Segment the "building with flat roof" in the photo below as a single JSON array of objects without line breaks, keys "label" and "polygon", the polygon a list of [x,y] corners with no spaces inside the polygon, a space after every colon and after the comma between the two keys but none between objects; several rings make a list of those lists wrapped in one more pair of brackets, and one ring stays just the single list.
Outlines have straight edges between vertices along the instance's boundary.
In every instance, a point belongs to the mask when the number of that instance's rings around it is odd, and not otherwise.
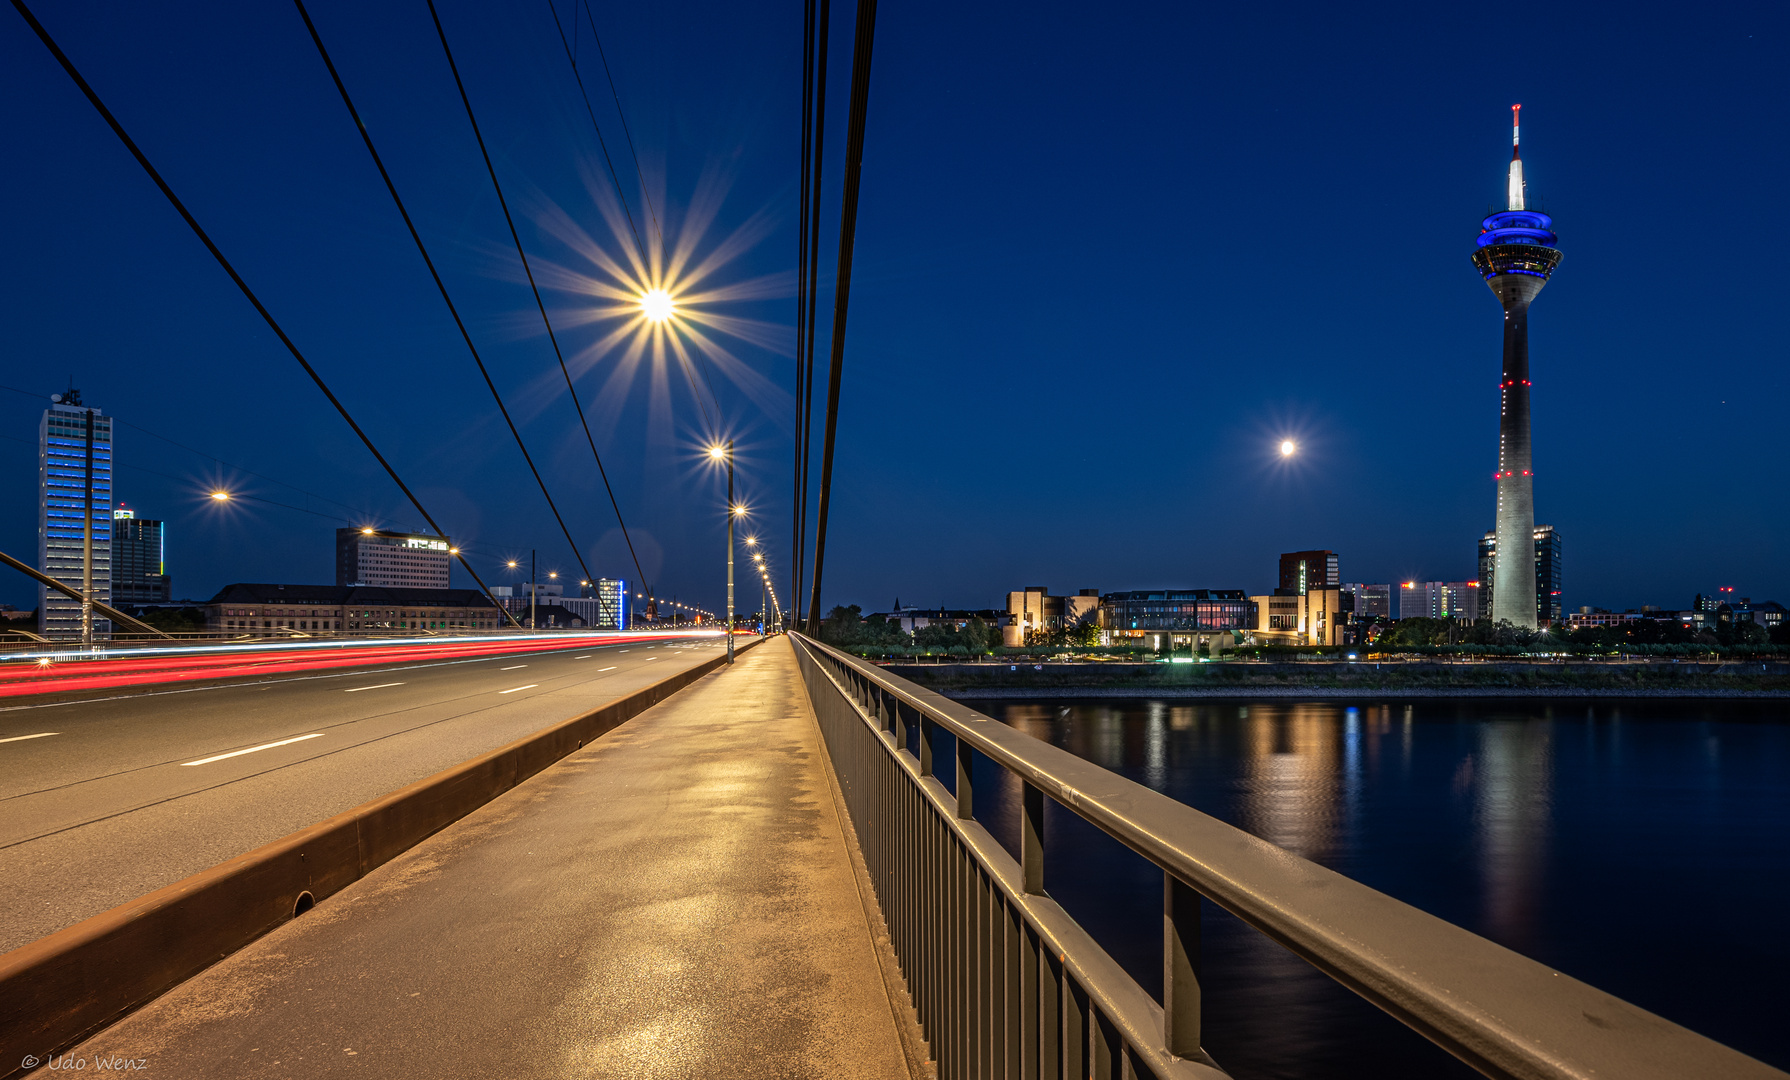
[{"label": "building with flat roof", "polygon": [[400,587],[239,583],[226,586],[205,604],[208,631],[259,635],[277,631],[316,633],[384,631],[492,631],[509,624],[481,591],[465,589],[424,589]]},{"label": "building with flat roof", "polygon": [[1354,602],[1354,614],[1356,621],[1365,621],[1380,618],[1391,618],[1393,586],[1389,583],[1379,584],[1355,583],[1341,586],[1343,593],[1352,595]]},{"label": "building with flat roof", "polygon": [[1003,644],[1010,647],[1025,646],[1031,634],[1063,627],[1078,626],[1098,618],[1102,600],[1097,589],[1081,589],[1076,596],[1051,596],[1046,586],[1031,586],[1007,593],[1007,611],[1003,626]]},{"label": "building with flat roof", "polygon": [[136,517],[135,512],[121,505],[112,512],[113,524],[111,575],[111,602],[114,606],[122,604],[166,604],[172,600],[171,577],[166,570],[165,551],[165,527],[163,521]]},{"label": "building with flat roof", "polygon": [[446,589],[449,585],[450,565],[454,550],[448,537],[360,527],[336,529],[336,585],[341,586],[361,585],[389,587]]},{"label": "building with flat roof", "polygon": [[1279,590],[1293,595],[1311,588],[1341,588],[1338,555],[1330,550],[1311,550],[1281,554],[1279,558]]},{"label": "building with flat roof", "polygon": [[1346,644],[1344,628],[1350,623],[1343,606],[1344,596],[1340,588],[1313,588],[1308,585],[1304,594],[1278,589],[1272,595],[1250,597],[1255,614],[1252,630],[1258,644],[1318,645],[1329,646]]},{"label": "building with flat roof", "polygon": [[1102,597],[1101,616],[1103,628],[1110,630],[1115,637],[1137,637],[1148,631],[1176,630],[1203,631],[1246,630],[1255,624],[1254,606],[1244,590],[1189,589],[1185,590],[1143,590],[1107,593]]},{"label": "building with flat roof", "polygon": [[[91,578],[90,599],[111,604],[113,421],[101,411],[84,405],[79,391],[73,388],[54,396],[39,421],[40,476],[38,506],[38,569],[80,592]],[[39,584],[40,635],[56,640],[82,639],[82,603]],[[94,640],[110,639],[111,621],[94,615],[91,626]],[[86,551],[91,532],[91,560]]]}]

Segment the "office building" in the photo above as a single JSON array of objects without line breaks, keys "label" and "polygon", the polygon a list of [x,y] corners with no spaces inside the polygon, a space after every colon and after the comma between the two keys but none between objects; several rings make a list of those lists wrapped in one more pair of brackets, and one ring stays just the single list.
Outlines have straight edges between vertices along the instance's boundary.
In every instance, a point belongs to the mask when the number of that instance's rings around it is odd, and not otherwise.
[{"label": "office building", "polygon": [[1313,550],[1281,554],[1279,560],[1279,589],[1282,593],[1296,595],[1311,589],[1333,589],[1341,587],[1338,556],[1335,552],[1324,550]]},{"label": "office building", "polygon": [[1392,586],[1388,584],[1377,584],[1355,583],[1341,586],[1342,591],[1353,598],[1353,614],[1356,622],[1365,622],[1375,618],[1392,618]]},{"label": "office building", "polygon": [[1258,644],[1316,645],[1331,646],[1345,644],[1344,627],[1348,625],[1348,618],[1343,608],[1343,594],[1340,588],[1314,588],[1309,583],[1304,593],[1292,593],[1284,589],[1277,589],[1274,594],[1249,598],[1255,610],[1254,635]]},{"label": "office building", "polygon": [[[1563,545],[1560,533],[1552,525],[1542,524],[1532,528],[1532,549],[1534,572],[1534,597],[1537,625],[1559,621],[1563,614]],[[1478,556],[1480,599],[1480,617],[1518,623],[1497,607],[1497,591],[1495,587],[1497,535],[1495,530],[1484,534],[1478,543]]]},{"label": "office building", "polygon": [[1032,634],[1047,630],[1078,626],[1099,619],[1101,599],[1098,589],[1081,589],[1076,596],[1051,596],[1046,586],[1031,586],[1007,594],[1007,617],[1003,624],[1003,644],[1010,647],[1024,646]]},{"label": "office building", "polygon": [[[38,568],[42,572],[102,603],[111,603],[112,495],[113,457],[112,420],[101,411],[84,405],[79,391],[74,389],[53,396],[39,423],[40,475],[38,506]],[[39,585],[40,634],[55,640],[83,639],[82,602]],[[95,641],[110,638],[111,622],[95,616],[91,627]],[[91,557],[87,552],[91,533]]]},{"label": "office building", "polygon": [[1441,597],[1441,617],[1469,623],[1481,618],[1481,590],[1479,581],[1443,583]]},{"label": "office building", "polygon": [[205,604],[208,630],[264,636],[271,633],[314,635],[351,631],[469,632],[495,630],[508,623],[481,591],[466,589],[419,589],[394,587],[240,583],[227,586]]},{"label": "office building", "polygon": [[1117,638],[1138,636],[1145,631],[1179,630],[1192,631],[1247,630],[1255,624],[1255,610],[1244,590],[1197,590],[1147,590],[1107,593],[1101,599],[1100,624]]},{"label": "office building", "polygon": [[1523,627],[1535,627],[1551,608],[1529,602],[1534,552],[1527,540],[1535,531],[1527,317],[1530,304],[1543,288],[1562,258],[1550,216],[1527,208],[1517,123],[1519,106],[1513,107],[1513,153],[1507,176],[1507,210],[1486,216],[1471,259],[1504,310],[1500,425],[1495,532],[1497,543],[1493,575],[1480,574],[1481,583],[1490,583],[1495,617]]},{"label": "office building", "polygon": [[112,514],[111,602],[115,604],[162,604],[172,600],[171,577],[166,570],[164,521],[136,517],[135,512],[121,505]]},{"label": "office building", "polygon": [[336,529],[336,585],[341,586],[359,585],[405,588],[445,589],[449,586],[450,564],[454,550],[448,537],[381,530],[363,527]]},{"label": "office building", "polygon": [[1443,613],[1443,595],[1445,583],[1438,581],[1409,581],[1400,584],[1398,619],[1421,618],[1441,618]]}]

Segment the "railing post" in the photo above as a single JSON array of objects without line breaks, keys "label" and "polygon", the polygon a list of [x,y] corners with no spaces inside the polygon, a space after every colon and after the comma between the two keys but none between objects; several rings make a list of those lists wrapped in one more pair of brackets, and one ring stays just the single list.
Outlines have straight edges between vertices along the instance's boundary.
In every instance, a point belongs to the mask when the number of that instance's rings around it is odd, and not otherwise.
[{"label": "railing post", "polygon": [[1165,1050],[1174,1056],[1184,1058],[1196,1056],[1201,1046],[1201,994],[1197,979],[1200,944],[1200,895],[1173,875],[1164,871],[1163,1001],[1165,1030]]},{"label": "railing post", "polygon": [[973,791],[972,770],[973,752],[967,742],[960,738],[956,742],[956,788],[957,818],[968,819],[973,817]]},{"label": "railing post", "polygon": [[1044,891],[1043,837],[1044,793],[1031,783],[1022,781],[1022,814],[1021,861],[1024,893],[1040,896]]},{"label": "railing post", "polygon": [[938,725],[922,713],[920,719],[919,756],[920,776],[934,776],[935,741],[938,735]]}]

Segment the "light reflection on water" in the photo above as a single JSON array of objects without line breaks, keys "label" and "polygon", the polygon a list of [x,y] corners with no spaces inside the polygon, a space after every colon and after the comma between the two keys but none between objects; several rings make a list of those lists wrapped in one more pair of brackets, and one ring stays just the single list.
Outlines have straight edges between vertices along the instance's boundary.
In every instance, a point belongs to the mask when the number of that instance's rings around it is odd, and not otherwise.
[{"label": "light reflection on water", "polygon": [[[1790,1066],[1790,1036],[1780,1032],[1778,972],[1790,961],[1790,932],[1781,916],[1782,897],[1790,893],[1790,730],[1779,702],[1464,700],[1384,703],[1108,701],[971,702],[977,709],[1301,855],[1779,1066]],[[1367,1060],[1378,1077],[1474,1075],[1268,940],[1207,904],[1203,942],[1207,1048],[1240,1078],[1357,1075]],[[1159,994],[1160,876],[1151,866],[1058,806],[1046,818],[1046,887],[1147,987]],[[1010,846],[1016,839],[1018,782],[990,774],[981,788],[1002,793],[976,815]]]}]

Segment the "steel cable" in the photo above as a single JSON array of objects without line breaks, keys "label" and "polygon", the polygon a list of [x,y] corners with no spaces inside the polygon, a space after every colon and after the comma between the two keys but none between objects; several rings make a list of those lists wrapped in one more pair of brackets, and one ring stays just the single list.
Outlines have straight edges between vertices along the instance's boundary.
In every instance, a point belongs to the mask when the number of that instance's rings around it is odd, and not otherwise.
[{"label": "steel cable", "polygon": [[[291,354],[367,448],[438,537],[447,535],[356,421],[208,234],[35,16],[22,0],[12,0],[13,5],[90,102]],[[520,624],[490,591],[463,554],[456,553],[459,562],[497,609],[519,630]]]},{"label": "steel cable", "polygon": [[584,559],[519,432],[435,265],[384,164],[302,0],[293,0],[326,67],[355,124],[372,159],[444,301],[501,414],[577,560],[586,580],[595,582]]}]

